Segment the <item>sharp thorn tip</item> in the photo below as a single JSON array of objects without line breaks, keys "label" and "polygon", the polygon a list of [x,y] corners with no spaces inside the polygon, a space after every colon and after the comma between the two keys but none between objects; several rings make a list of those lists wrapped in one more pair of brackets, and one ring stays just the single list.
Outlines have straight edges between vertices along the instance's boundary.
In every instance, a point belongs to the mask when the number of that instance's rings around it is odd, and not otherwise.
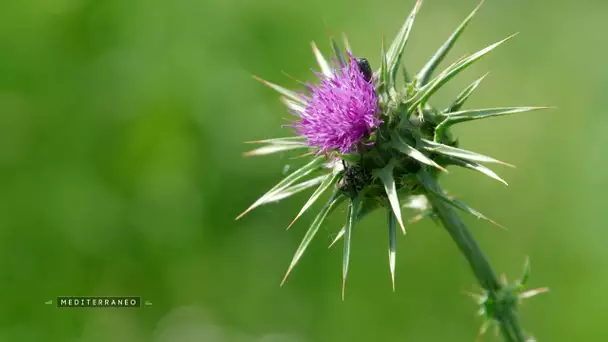
[{"label": "sharp thorn tip", "polygon": [[295,218],[294,221],[293,221],[287,226],[286,231],[290,229],[295,222]]}]

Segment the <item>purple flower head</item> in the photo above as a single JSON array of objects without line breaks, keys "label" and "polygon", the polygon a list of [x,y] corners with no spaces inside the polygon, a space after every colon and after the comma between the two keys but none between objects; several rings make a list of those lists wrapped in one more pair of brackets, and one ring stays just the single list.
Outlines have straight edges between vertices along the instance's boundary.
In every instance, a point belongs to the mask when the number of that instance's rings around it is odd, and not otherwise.
[{"label": "purple flower head", "polygon": [[382,122],[378,117],[378,97],[372,80],[367,80],[365,76],[360,69],[354,57],[349,54],[349,63],[338,70],[330,77],[320,76],[321,82],[317,85],[310,85],[311,94],[305,98],[307,105],[304,111],[298,113],[301,119],[293,125],[297,134],[306,138],[309,145],[319,147],[319,154],[333,150],[337,150],[341,153],[348,153],[353,152],[358,144],[367,136]]}]

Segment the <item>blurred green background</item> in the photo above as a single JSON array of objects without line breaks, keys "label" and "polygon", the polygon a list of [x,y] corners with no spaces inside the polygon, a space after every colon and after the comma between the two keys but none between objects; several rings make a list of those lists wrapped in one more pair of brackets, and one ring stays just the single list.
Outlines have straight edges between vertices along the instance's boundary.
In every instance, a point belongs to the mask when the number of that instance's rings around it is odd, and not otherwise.
[{"label": "blurred green background", "polygon": [[[273,91],[252,80],[251,74],[294,88],[296,84],[280,72],[312,81],[310,41],[315,40],[324,52],[329,51],[325,22],[337,36],[346,31],[356,54],[378,66],[382,33],[390,41],[413,6],[415,1],[143,0],[6,0],[0,15],[0,341],[124,341],[299,342],[312,341],[473,341],[482,321],[475,317],[476,305],[462,292],[477,289],[468,266],[443,229],[427,221],[410,226],[408,235],[399,239],[396,292],[392,293],[387,261],[384,213],[378,213],[365,220],[354,238],[352,261],[345,301],[341,301],[341,248],[326,250],[344,219],[343,208],[330,218],[283,289],[278,285],[313,214],[308,214],[288,232],[284,230],[305,200],[307,193],[257,210],[236,222],[235,217],[282,176],[285,165],[298,165],[289,155],[243,158],[244,141],[290,134],[283,126],[289,116]],[[523,33],[475,65],[435,96],[437,106],[446,105],[463,86],[490,70],[490,74],[468,103],[468,107],[527,105],[552,105],[559,109],[460,125],[461,146],[516,164],[517,169],[495,168],[510,184],[509,188],[475,173],[455,170],[442,183],[453,193],[510,229],[506,232],[470,217],[464,217],[497,270],[518,278],[526,255],[532,258],[531,286],[550,286],[553,292],[526,301],[520,309],[525,328],[541,341],[607,341],[608,335],[605,325],[608,281],[608,217],[606,213],[608,117],[604,111],[608,84],[606,20],[608,1],[487,0],[452,54],[449,61],[482,48],[516,31]],[[417,70],[476,5],[476,0],[426,0],[419,15],[404,57],[410,71]],[[154,304],[146,309],[56,309],[43,303],[59,295],[140,295]]]}]

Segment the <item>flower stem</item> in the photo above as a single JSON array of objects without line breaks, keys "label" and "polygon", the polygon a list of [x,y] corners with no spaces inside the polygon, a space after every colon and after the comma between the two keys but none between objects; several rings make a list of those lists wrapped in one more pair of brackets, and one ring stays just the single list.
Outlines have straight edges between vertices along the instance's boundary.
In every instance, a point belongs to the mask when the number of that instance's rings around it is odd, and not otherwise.
[{"label": "flower stem", "polygon": [[497,303],[492,306],[496,309],[489,318],[496,320],[499,324],[502,337],[505,342],[525,342],[526,338],[520,325],[518,314],[516,308],[516,301],[504,300],[501,290],[503,286],[498,280],[486,257],[464,223],[461,219],[458,214],[451,206],[435,195],[429,194],[429,198],[441,222],[467,260],[480,284],[487,291],[487,295],[491,303]]}]

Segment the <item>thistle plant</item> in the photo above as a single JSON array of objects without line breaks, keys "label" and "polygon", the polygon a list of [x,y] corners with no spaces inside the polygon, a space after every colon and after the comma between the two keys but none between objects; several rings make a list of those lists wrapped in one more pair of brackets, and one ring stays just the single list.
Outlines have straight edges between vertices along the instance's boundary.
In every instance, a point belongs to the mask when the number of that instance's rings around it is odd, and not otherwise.
[{"label": "thistle plant", "polygon": [[343,50],[334,38],[330,37],[332,56],[327,60],[313,42],[312,48],[320,70],[317,84],[299,82],[302,91],[294,91],[258,78],[262,82],[280,93],[283,102],[294,117],[291,127],[296,136],[254,141],[262,146],[246,153],[246,155],[265,155],[283,151],[302,150],[310,161],[288,175],[251,205],[240,217],[257,207],[283,199],[310,188],[317,187],[288,228],[328,192],[328,198],[312,222],[293,258],[281,286],[296,265],[326,219],[341,203],[346,202],[346,221],[333,243],[343,239],[342,295],[343,299],[350,259],[351,243],[355,225],[372,212],[383,209],[386,213],[390,275],[394,291],[397,229],[407,233],[401,212],[402,207],[414,207],[422,212],[415,219],[429,217],[444,227],[468,262],[482,289],[481,294],[471,294],[476,300],[484,320],[480,334],[493,325],[506,342],[522,342],[532,340],[524,332],[519,321],[517,307],[521,300],[543,292],[548,289],[526,290],[530,267],[527,260],[523,277],[514,283],[499,278],[457,212],[461,211],[492,223],[496,223],[464,203],[447,194],[437,180],[453,166],[472,170],[505,184],[507,183],[484,164],[508,164],[487,156],[461,148],[451,131],[452,126],[471,121],[543,109],[547,107],[511,107],[480,109],[463,109],[465,103],[482,81],[484,75],[465,88],[447,108],[436,108],[429,103],[430,98],[449,81],[484,56],[514,36],[507,37],[473,54],[461,58],[434,76],[436,70],[470,22],[479,6],[464,20],[417,74],[411,76],[401,64],[408,38],[422,1],[418,1],[388,49],[382,44],[380,68],[373,71],[367,59],[354,55],[345,35]]}]

